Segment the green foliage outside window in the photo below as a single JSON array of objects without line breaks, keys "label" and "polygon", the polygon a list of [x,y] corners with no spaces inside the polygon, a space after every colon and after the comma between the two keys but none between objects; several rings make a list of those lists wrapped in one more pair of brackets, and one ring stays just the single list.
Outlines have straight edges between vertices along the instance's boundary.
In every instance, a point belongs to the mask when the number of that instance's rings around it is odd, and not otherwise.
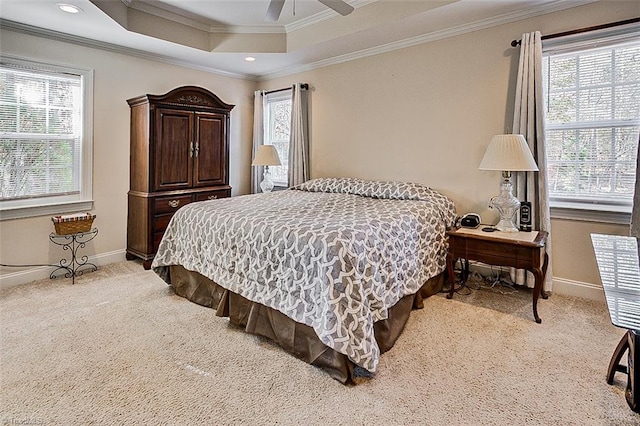
[{"label": "green foliage outside window", "polygon": [[2,67],[0,74],[0,200],[5,200],[74,193],[79,191],[77,178],[81,138],[80,77],[59,76]]},{"label": "green foliage outside window", "polygon": [[273,145],[276,149],[281,160],[282,166],[278,166],[270,167],[270,171],[272,175],[272,179],[277,182],[288,182],[288,164],[289,142],[292,103],[290,98],[287,99],[269,102],[269,138],[266,142]]},{"label": "green foliage outside window", "polygon": [[630,205],[632,201],[635,187],[636,159],[640,126],[640,42],[615,46],[546,56],[543,67],[545,80],[547,163],[547,171],[551,200]]}]

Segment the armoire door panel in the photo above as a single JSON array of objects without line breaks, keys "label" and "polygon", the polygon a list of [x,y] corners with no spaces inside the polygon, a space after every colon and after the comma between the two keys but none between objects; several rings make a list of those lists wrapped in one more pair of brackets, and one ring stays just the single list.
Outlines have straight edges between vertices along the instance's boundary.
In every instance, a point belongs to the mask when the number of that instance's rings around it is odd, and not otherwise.
[{"label": "armoire door panel", "polygon": [[155,190],[166,190],[192,187],[193,165],[192,158],[194,154],[195,146],[193,127],[193,112],[158,108],[156,112],[155,177]]},{"label": "armoire door panel", "polygon": [[194,164],[194,186],[202,187],[203,186],[226,184],[226,125],[226,117],[220,114],[196,113],[196,127],[197,153]]}]

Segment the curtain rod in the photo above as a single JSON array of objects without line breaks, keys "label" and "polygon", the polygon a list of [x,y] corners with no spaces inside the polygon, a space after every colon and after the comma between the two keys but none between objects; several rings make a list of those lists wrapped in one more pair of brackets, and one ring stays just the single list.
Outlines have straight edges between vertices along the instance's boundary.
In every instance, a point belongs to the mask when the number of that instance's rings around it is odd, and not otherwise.
[{"label": "curtain rod", "polygon": [[[291,87],[287,87],[287,88],[278,89],[264,92],[263,94],[270,94],[284,91],[289,90],[291,90]],[[309,86],[307,83],[302,83],[301,87],[303,91],[304,90],[308,90]]]},{"label": "curtain rod", "polygon": [[[547,35],[541,36],[542,40],[555,38],[587,32],[599,30],[633,23],[640,22],[640,17],[630,19],[606,24],[605,24],[573,30],[554,34]],[[511,46],[515,47],[521,44],[521,40],[511,40]]]}]

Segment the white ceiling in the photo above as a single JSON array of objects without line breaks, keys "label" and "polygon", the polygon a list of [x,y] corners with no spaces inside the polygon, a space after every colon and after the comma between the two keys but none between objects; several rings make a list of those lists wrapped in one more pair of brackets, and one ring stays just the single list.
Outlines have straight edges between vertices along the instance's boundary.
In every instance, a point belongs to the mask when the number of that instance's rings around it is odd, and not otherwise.
[{"label": "white ceiling", "polygon": [[[62,39],[78,44],[95,46],[221,73],[255,79],[264,79],[439,39],[585,4],[595,0],[346,0],[356,9],[349,16],[341,16],[315,0],[287,0],[278,23],[264,20],[269,0],[0,0],[0,23],[2,27],[17,31]],[[76,14],[63,13],[56,5],[63,2],[78,6],[83,12]],[[254,62],[244,61],[247,56],[256,57]]]}]

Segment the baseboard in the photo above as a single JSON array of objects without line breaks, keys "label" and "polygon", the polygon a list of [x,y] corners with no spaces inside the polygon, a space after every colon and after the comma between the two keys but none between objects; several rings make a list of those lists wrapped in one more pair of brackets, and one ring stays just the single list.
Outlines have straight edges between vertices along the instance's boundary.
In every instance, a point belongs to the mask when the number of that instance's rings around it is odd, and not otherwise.
[{"label": "baseboard", "polygon": [[[553,283],[552,294],[559,294],[587,299],[605,303],[605,300],[603,288],[599,285],[571,280],[557,277],[553,277]],[[510,268],[493,267],[480,263],[474,262],[470,267],[471,271],[476,271],[485,276],[489,275],[497,270],[507,271]]]},{"label": "baseboard", "polygon": [[[17,272],[6,274],[0,276],[0,289],[2,289],[43,279],[48,278],[54,268],[45,266],[22,270]],[[88,261],[95,264],[100,267],[112,263],[123,261],[125,260],[125,249],[110,252],[104,253],[89,257]]]},{"label": "baseboard", "polygon": [[[583,298],[598,301],[605,302],[604,293],[602,287],[595,284],[554,277],[553,280],[553,293]],[[42,279],[48,278],[53,268],[49,267],[40,267],[29,269],[3,275],[0,278],[0,289],[2,289]],[[112,263],[124,261],[126,250],[123,249],[92,256],[88,260],[98,266],[103,266]],[[489,274],[491,270],[488,266],[477,263],[471,266],[472,270],[476,270],[483,275]]]},{"label": "baseboard", "polygon": [[604,291],[602,287],[595,284],[582,282],[561,278],[553,277],[553,293],[556,293],[569,296],[573,296],[605,303]]}]

